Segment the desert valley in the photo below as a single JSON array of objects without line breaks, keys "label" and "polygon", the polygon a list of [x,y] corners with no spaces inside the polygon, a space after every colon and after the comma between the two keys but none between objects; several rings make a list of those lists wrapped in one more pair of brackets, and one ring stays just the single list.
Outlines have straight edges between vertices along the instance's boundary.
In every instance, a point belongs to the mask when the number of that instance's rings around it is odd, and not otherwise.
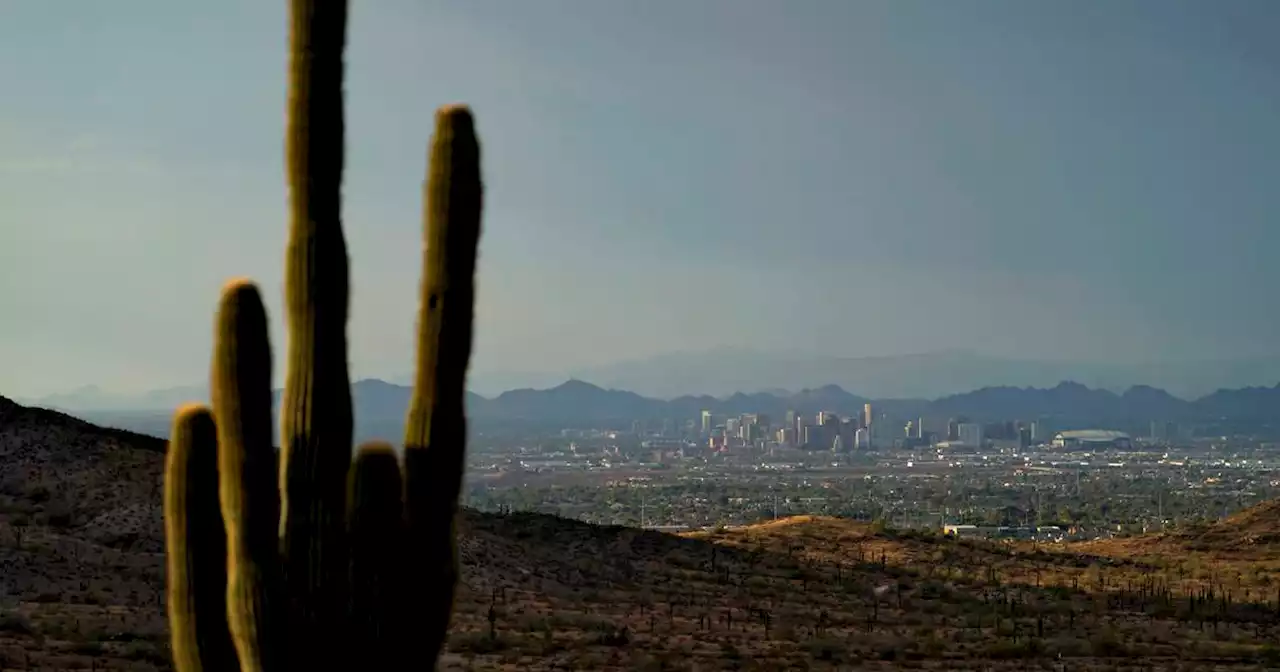
[{"label": "desert valley", "polygon": [[[677,534],[588,524],[541,514],[460,512],[459,526],[463,577],[443,668],[489,670],[937,669],[948,670],[1101,669],[1165,670],[1266,669],[1280,660],[1280,505],[1266,503],[1207,526],[1121,539],[1060,544],[959,539],[834,518],[799,516],[750,526]],[[99,427],[56,412],[0,400],[0,670],[171,670],[165,617],[161,476],[165,442],[157,438]]]}]

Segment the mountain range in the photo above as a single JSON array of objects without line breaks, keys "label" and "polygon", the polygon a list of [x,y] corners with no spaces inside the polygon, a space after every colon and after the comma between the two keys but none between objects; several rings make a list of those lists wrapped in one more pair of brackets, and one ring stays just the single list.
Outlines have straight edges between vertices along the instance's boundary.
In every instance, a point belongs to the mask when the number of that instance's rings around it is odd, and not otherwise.
[{"label": "mountain range", "polygon": [[[686,394],[729,395],[737,391],[755,391],[778,388],[797,390],[830,383],[876,398],[936,398],[991,386],[1050,387],[1065,379],[1119,393],[1137,383],[1158,387],[1184,398],[1196,398],[1220,389],[1272,384],[1280,378],[1280,357],[1245,357],[1116,363],[1091,361],[1000,357],[964,350],[951,350],[904,355],[844,357],[721,348],[707,351],[673,353],[604,365],[542,373],[500,372],[476,368],[469,376],[470,389],[487,396],[524,387],[546,388],[569,378],[589,381],[606,388],[630,390],[645,396],[669,399]],[[408,382],[408,378],[391,378],[392,382]]]},{"label": "mountain range", "polygon": [[[505,372],[474,366],[468,377],[469,390],[491,398],[507,390],[552,388],[567,379],[589,381],[603,388],[627,390],[646,397],[671,400],[686,395],[730,396],[739,391],[750,392],[766,391],[777,396],[787,396],[790,391],[833,384],[875,399],[934,399],[994,386],[1051,388],[1060,381],[1075,381],[1084,385],[1120,393],[1134,385],[1146,384],[1185,399],[1195,399],[1220,390],[1272,384],[1280,379],[1280,357],[1256,357],[1210,360],[1164,361],[1124,364],[997,357],[961,350],[877,357],[834,357],[765,352],[722,348],[708,351],[676,353],[594,367],[546,372]],[[52,396],[22,399],[26,404],[80,411],[119,411],[168,410],[187,400],[206,398],[205,385],[187,385],[126,395],[89,386]],[[409,375],[377,376],[395,384],[410,384]]]},{"label": "mountain range", "polygon": [[[694,420],[706,409],[716,414],[765,413],[778,420],[790,410],[808,414],[825,411],[859,416],[867,402],[892,419],[926,418],[935,424],[958,415],[982,421],[1050,419],[1056,428],[1101,427],[1146,431],[1151,421],[1173,421],[1249,431],[1268,431],[1274,419],[1280,418],[1280,386],[1225,389],[1188,401],[1161,389],[1140,384],[1119,393],[1067,381],[1048,388],[995,386],[933,399],[870,399],[833,384],[791,392],[779,390],[723,396],[687,395],[670,399],[647,397],[630,391],[610,389],[574,379],[546,389],[515,389],[490,398],[469,392],[466,402],[469,416],[479,426],[513,425],[548,428],[579,426],[629,428],[632,421]],[[375,379],[364,379],[352,384],[357,440],[400,435],[411,388]],[[125,411],[64,408],[57,409],[100,423],[157,436],[165,436],[172,411],[180,402],[203,399],[195,390],[166,408]]]}]

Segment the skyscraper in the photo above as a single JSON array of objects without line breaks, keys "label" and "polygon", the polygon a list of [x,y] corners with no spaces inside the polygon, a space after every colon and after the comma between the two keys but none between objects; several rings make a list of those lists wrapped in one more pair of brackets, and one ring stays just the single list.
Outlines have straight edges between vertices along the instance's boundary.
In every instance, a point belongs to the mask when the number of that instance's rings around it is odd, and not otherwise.
[{"label": "skyscraper", "polygon": [[868,428],[872,426],[874,418],[872,404],[867,403],[864,405],[863,422],[863,426]]},{"label": "skyscraper", "polygon": [[979,448],[983,447],[984,441],[984,430],[983,425],[976,423],[963,423],[958,425],[959,442],[965,445]]},{"label": "skyscraper", "polygon": [[1033,422],[1031,427],[1032,441],[1038,443],[1047,443],[1052,441],[1055,432],[1050,421],[1046,418],[1039,418]]}]

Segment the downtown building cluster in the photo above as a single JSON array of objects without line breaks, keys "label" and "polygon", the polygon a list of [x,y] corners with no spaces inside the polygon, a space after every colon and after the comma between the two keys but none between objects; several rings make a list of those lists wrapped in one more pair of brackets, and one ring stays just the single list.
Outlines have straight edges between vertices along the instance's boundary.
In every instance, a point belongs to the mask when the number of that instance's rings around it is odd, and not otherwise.
[{"label": "downtown building cluster", "polygon": [[911,449],[921,447],[935,447],[952,450],[980,450],[995,441],[1013,443],[1020,447],[1051,442],[1055,436],[1050,421],[979,423],[962,416],[938,421],[931,430],[923,417],[907,421],[904,425],[891,420],[868,403],[858,416],[843,416],[825,410],[812,415],[788,410],[780,422],[772,422],[768,414],[748,413],[736,415],[720,415],[705,409],[696,423],[700,442],[711,452],[726,452],[743,449],[767,450],[775,447],[843,453],[884,449]]}]

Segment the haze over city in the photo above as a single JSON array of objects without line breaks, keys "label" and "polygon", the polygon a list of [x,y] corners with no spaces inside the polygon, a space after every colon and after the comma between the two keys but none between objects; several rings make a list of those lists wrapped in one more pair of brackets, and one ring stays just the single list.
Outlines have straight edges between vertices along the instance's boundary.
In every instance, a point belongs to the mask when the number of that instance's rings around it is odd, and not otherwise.
[{"label": "haze over city", "polygon": [[[351,361],[354,375],[400,378],[409,370],[420,257],[421,184],[432,109],[462,99],[474,107],[483,144],[486,188],[473,379],[554,379],[616,362],[726,347],[754,352],[855,357],[964,349],[1007,358],[1123,363],[1275,356],[1280,317],[1267,307],[1280,272],[1268,257],[1278,244],[1280,57],[1274,39],[1280,8],[1270,2],[965,3],[719,0],[696,3],[547,2],[430,3],[393,0],[353,3],[348,54],[345,222],[352,262]],[[286,214],[282,155],[286,6],[245,0],[200,6],[143,0],[105,4],[15,0],[0,9],[1,160],[0,393],[41,396],[92,384],[123,391],[200,383],[207,376],[213,308],[222,282],[245,274],[261,282],[271,316],[278,365],[283,349],[280,291]]]}]

